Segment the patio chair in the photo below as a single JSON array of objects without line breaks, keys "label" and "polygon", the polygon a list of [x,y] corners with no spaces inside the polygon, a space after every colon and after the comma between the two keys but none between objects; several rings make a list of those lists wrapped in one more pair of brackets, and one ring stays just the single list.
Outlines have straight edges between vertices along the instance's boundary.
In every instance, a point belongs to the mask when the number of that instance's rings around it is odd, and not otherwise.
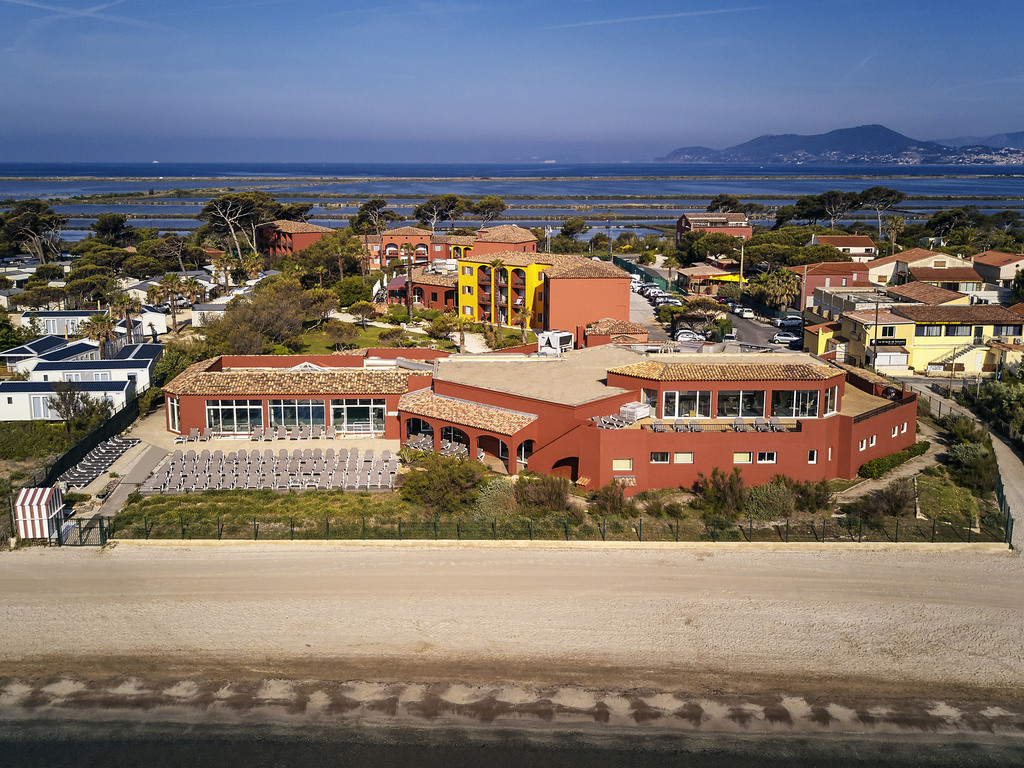
[{"label": "patio chair", "polygon": [[678,433],[679,432],[687,432],[689,431],[686,424],[684,420],[680,419],[676,419],[673,424],[673,430]]},{"label": "patio chair", "polygon": [[286,427],[282,425],[278,426],[275,434],[275,438],[279,440],[288,440],[288,431]]},{"label": "patio chair", "polygon": [[737,417],[732,423],[734,431],[739,432],[748,432],[749,430],[748,426],[745,424],[741,418]]},{"label": "patio chair", "polygon": [[200,434],[199,428],[194,427],[190,429],[187,440],[192,442],[196,442],[199,440]]},{"label": "patio chair", "polygon": [[176,444],[180,443],[184,443],[188,441],[188,437],[185,435],[176,435],[174,439],[174,443]]},{"label": "patio chair", "polygon": [[667,432],[667,429],[663,421],[659,420],[655,420],[652,424],[652,431],[656,432],[661,433]]},{"label": "patio chair", "polygon": [[692,419],[689,423],[689,428],[690,432],[697,433],[703,432],[703,428],[700,422]]},{"label": "patio chair", "polygon": [[208,442],[211,438],[213,433],[211,427],[207,427],[203,429],[199,440],[203,442]]},{"label": "patio chair", "polygon": [[771,431],[771,427],[767,421],[762,417],[756,417],[754,421],[754,427],[757,432],[767,432]]},{"label": "patio chair", "polygon": [[771,429],[776,432],[786,431],[780,420],[778,416],[771,416],[769,422]]}]

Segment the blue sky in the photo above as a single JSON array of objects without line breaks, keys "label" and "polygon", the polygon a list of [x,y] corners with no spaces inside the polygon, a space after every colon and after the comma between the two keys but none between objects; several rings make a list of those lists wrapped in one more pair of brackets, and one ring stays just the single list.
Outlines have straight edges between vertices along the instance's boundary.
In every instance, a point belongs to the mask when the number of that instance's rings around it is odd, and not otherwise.
[{"label": "blue sky", "polygon": [[489,162],[529,157],[645,161],[685,144],[722,148],[766,133],[812,133],[876,122],[920,140],[1024,130],[1024,57],[1021,53],[1024,5],[1020,0],[883,0],[703,1],[681,0],[287,0],[0,0],[0,160],[192,160]]}]

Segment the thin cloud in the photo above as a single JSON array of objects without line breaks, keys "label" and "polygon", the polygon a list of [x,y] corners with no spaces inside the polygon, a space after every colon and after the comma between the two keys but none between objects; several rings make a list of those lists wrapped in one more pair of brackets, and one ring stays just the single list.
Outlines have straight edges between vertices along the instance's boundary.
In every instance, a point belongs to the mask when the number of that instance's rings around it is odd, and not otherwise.
[{"label": "thin cloud", "polygon": [[80,19],[87,18],[144,28],[157,29],[166,29],[166,27],[126,16],[112,15],[103,13],[106,9],[123,4],[127,0],[116,0],[82,9],[69,8],[30,0],[0,0],[6,4],[27,7],[52,12],[53,16],[44,17],[34,20],[36,24],[48,23],[68,19]]},{"label": "thin cloud", "polygon": [[628,17],[584,21],[554,26],[548,29],[563,29],[648,21],[734,13],[763,10],[766,6],[750,6],[734,8],[692,11],[663,14]]}]

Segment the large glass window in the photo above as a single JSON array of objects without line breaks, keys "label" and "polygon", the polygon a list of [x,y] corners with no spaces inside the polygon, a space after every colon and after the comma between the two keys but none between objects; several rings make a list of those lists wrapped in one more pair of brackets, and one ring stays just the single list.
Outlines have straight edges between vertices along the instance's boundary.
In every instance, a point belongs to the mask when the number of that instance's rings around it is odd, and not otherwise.
[{"label": "large glass window", "polygon": [[1022,332],[1022,325],[996,325],[994,327],[993,334],[1000,336],[1020,336]]},{"label": "large glass window", "polygon": [[206,400],[206,425],[215,432],[230,434],[244,434],[263,426],[262,400]]},{"label": "large glass window", "polygon": [[382,398],[349,398],[331,400],[331,425],[347,433],[364,433],[383,432],[385,427],[386,400]]},{"label": "large glass window", "polygon": [[49,419],[49,396],[31,396],[31,414],[33,419]]},{"label": "large glass window", "polygon": [[283,400],[271,400],[268,404],[270,422],[272,427],[284,426],[290,428],[312,426],[323,426],[325,422],[325,404],[324,400],[302,399],[285,399]]},{"label": "large glass window", "polygon": [[776,390],[772,392],[771,415],[778,417],[818,417],[819,390]]},{"label": "large glass window", "polygon": [[942,332],[942,326],[938,325],[917,325],[915,328],[915,337],[931,337],[940,336]]},{"label": "large glass window", "polygon": [[967,325],[947,325],[945,328],[945,336],[970,336],[973,331],[973,326]]},{"label": "large glass window", "polygon": [[698,417],[711,418],[711,391],[665,391],[663,395],[663,409],[662,414],[664,418]]},{"label": "large glass window", "polygon": [[179,406],[177,397],[169,396],[167,399],[167,407],[169,418],[169,427],[171,431],[178,432],[180,420],[179,413]]},{"label": "large glass window", "polygon": [[718,402],[717,413],[718,417],[736,417],[751,418],[764,416],[765,391],[719,391],[718,396]]},{"label": "large glass window", "polygon": [[824,415],[829,415],[838,411],[838,386],[834,386],[825,390]]}]

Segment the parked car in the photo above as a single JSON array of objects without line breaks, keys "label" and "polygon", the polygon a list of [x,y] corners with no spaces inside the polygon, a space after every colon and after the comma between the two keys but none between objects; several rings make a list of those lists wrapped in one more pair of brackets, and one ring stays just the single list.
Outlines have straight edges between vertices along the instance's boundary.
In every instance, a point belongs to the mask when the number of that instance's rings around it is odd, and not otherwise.
[{"label": "parked car", "polygon": [[723,337],[723,342],[734,341],[738,341],[738,336],[734,333],[726,333]]},{"label": "parked car", "polygon": [[789,328],[802,327],[803,323],[803,318],[799,315],[787,315],[782,317],[773,319],[772,324],[780,328]]},{"label": "parked car", "polygon": [[681,329],[675,333],[675,341],[705,341],[704,337],[693,330],[689,329]]},{"label": "parked car", "polygon": [[755,314],[753,310],[747,307],[737,305],[734,310],[733,310],[737,316],[746,319],[755,319]]},{"label": "parked car", "polygon": [[775,344],[789,344],[796,341],[802,341],[802,338],[796,334],[789,331],[781,331],[774,334],[771,339],[771,342]]}]

